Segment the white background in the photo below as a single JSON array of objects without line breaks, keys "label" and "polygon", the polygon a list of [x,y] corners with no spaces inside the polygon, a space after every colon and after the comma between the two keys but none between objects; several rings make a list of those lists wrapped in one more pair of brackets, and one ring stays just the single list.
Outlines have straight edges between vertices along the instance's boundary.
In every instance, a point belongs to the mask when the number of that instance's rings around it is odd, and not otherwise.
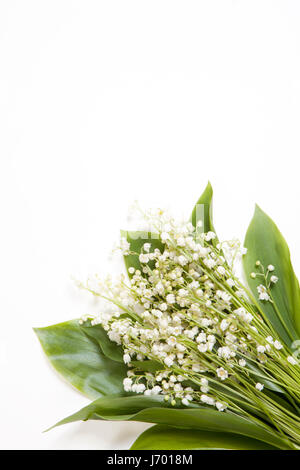
[{"label": "white background", "polygon": [[121,227],[126,228],[127,207],[136,199],[147,205],[171,206],[179,214],[187,215],[210,178],[215,190],[215,224],[221,237],[244,236],[256,201],[275,219],[288,240],[296,269],[300,271],[299,225],[300,27],[300,5],[299,1],[230,1],[56,0],[0,0],[0,276],[1,316],[0,339],[0,448],[127,448],[147,424],[92,422],[72,424],[42,435],[45,428],[88,403],[87,399],[65,384],[48,365],[31,328],[77,317],[93,308],[90,298],[75,289],[70,280],[70,274],[84,276],[94,271],[104,272],[110,268],[107,257]]}]

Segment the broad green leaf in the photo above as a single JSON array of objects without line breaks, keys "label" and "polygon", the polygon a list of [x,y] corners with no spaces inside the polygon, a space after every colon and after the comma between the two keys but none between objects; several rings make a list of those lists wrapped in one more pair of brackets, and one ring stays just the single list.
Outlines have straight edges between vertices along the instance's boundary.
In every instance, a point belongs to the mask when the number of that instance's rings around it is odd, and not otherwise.
[{"label": "broad green leaf", "polygon": [[193,407],[186,408],[182,406],[179,408],[171,408],[163,400],[163,396],[157,396],[149,397],[136,395],[131,397],[101,398],[96,400],[76,413],[60,421],[56,426],[82,420],[95,419],[140,421],[174,426],[188,429],[192,429],[215,432],[229,432],[235,434],[247,436],[267,443],[283,449],[288,447],[284,440],[278,436],[274,430],[266,425],[259,424],[253,420],[247,418],[241,417],[229,412],[222,412],[194,405]]},{"label": "broad green leaf", "polygon": [[131,450],[219,450],[223,449],[238,450],[274,450],[277,448],[257,440],[235,434],[217,432],[201,431],[193,429],[181,429],[174,427],[159,425],[155,425],[142,433],[132,445]]},{"label": "broad green leaf", "polygon": [[88,336],[94,339],[98,343],[101,350],[105,356],[115,361],[123,363],[123,355],[124,353],[122,347],[113,342],[108,338],[107,334],[101,325],[87,325],[89,326],[84,325],[79,327],[84,331],[84,333]]},{"label": "broad green leaf", "polygon": [[95,341],[84,333],[77,320],[73,320],[44,328],[36,328],[34,329],[48,358],[56,370],[69,382],[80,391],[92,399],[107,395],[125,395],[122,382],[127,374],[127,369],[125,365],[115,361],[105,356]]},{"label": "broad green leaf", "polygon": [[[128,271],[129,268],[132,267],[136,269],[143,270],[139,260],[139,255],[141,252],[142,248],[145,243],[151,243],[151,252],[156,248],[163,252],[165,246],[159,238],[158,234],[153,233],[145,231],[125,231],[121,230],[121,236],[126,238],[126,239],[130,245],[130,251],[138,254],[130,254],[124,256],[124,260],[128,275],[131,279],[132,275]],[[154,262],[150,262],[149,265],[152,269],[154,266]]]},{"label": "broad green leaf", "polygon": [[[256,205],[255,213],[247,232],[245,240],[245,246],[248,250],[244,258],[244,268],[248,283],[260,307],[284,342],[289,345],[293,341],[299,338],[300,330],[300,296],[299,283],[295,275],[291,262],[289,249],[281,233],[273,221]],[[256,271],[255,261],[260,261],[265,268],[270,264],[276,267],[274,273],[280,280],[273,285],[271,289],[274,305],[271,302],[258,300],[257,286],[262,283],[262,278],[258,275],[254,280],[250,276],[251,273]]]},{"label": "broad green leaf", "polygon": [[212,209],[213,190],[209,181],[204,191],[198,200],[193,210],[190,218],[190,222],[196,227],[198,221],[202,221],[203,225],[203,231],[206,232],[211,231],[215,232],[213,224]]}]

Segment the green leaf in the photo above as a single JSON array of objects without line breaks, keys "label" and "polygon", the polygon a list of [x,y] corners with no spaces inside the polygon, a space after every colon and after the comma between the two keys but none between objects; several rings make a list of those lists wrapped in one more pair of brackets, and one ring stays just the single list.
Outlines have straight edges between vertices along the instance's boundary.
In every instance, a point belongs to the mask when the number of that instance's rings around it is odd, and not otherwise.
[{"label": "green leaf", "polygon": [[203,231],[206,232],[211,231],[215,232],[213,224],[212,210],[213,190],[209,181],[204,191],[198,200],[193,210],[190,218],[190,222],[196,227],[199,220],[203,221]]},{"label": "green leaf", "polygon": [[219,450],[223,449],[240,450],[275,450],[275,447],[254,439],[234,434],[217,432],[201,431],[190,429],[181,429],[173,427],[161,425],[155,425],[142,433],[132,445],[131,450]]},{"label": "green leaf", "polygon": [[[248,250],[244,258],[244,268],[248,283],[261,309],[269,320],[275,330],[286,344],[290,345],[291,342],[299,338],[300,330],[300,296],[299,283],[295,275],[291,262],[289,249],[285,240],[274,222],[256,205],[254,216],[249,226],[245,240],[245,245]],[[255,261],[260,261],[265,268],[271,264],[275,266],[274,274],[279,278],[279,281],[271,287],[271,290],[274,303],[258,300],[257,286],[262,283],[262,278],[258,275],[254,280],[250,276],[251,273],[256,271]]]},{"label": "green leaf", "polygon": [[284,394],[285,390],[276,383],[275,383],[268,379],[268,376],[267,376],[261,371],[259,367],[256,366],[254,362],[248,361],[247,363],[247,367],[251,376],[256,379],[256,382],[261,382],[265,387],[274,392],[281,393],[279,394]]},{"label": "green leaf", "polygon": [[48,358],[56,370],[69,382],[80,391],[92,399],[107,395],[125,395],[122,382],[127,374],[127,367],[105,356],[95,341],[84,333],[83,329],[79,327],[77,319],[44,328],[36,328],[34,329]]},{"label": "green leaf", "polygon": [[131,361],[131,364],[136,368],[142,371],[144,371],[154,373],[160,370],[164,370],[164,369],[163,365],[159,362],[155,360],[146,360],[144,361]]},{"label": "green leaf", "polygon": [[[151,243],[151,253],[156,247],[163,253],[165,246],[161,241],[158,234],[153,233],[145,231],[125,231],[121,230],[121,236],[126,238],[126,239],[130,245],[130,251],[138,254],[133,254],[125,255],[124,258],[125,265],[130,279],[133,276],[128,271],[129,268],[132,267],[136,269],[143,270],[139,260],[139,255],[141,252],[142,248],[145,243]],[[148,263],[152,269],[154,267],[154,261]]]},{"label": "green leaf", "polygon": [[81,420],[96,419],[137,421],[170,425],[183,428],[215,432],[229,432],[235,434],[247,436],[267,443],[283,449],[287,448],[288,446],[283,439],[277,436],[275,431],[266,425],[259,424],[253,420],[247,418],[241,417],[229,412],[222,412],[194,405],[187,408],[180,406],[180,408],[169,408],[170,405],[164,401],[162,396],[141,396],[138,395],[130,397],[102,398],[96,400],[76,413],[60,421],[56,426]]},{"label": "green leaf", "polygon": [[123,355],[124,353],[122,347],[113,342],[108,338],[107,334],[101,325],[85,325],[80,327],[86,335],[94,339],[98,343],[101,350],[105,356],[115,361],[123,363]]},{"label": "green leaf", "polygon": [[167,407],[171,405],[165,402],[163,396],[159,395],[154,396],[136,395],[129,397],[106,397],[98,399],[88,405],[77,412],[60,421],[49,429],[73,422],[91,420],[100,420],[104,419],[109,420],[128,420],[136,413],[149,408],[159,407],[158,409],[163,409],[161,407]]}]

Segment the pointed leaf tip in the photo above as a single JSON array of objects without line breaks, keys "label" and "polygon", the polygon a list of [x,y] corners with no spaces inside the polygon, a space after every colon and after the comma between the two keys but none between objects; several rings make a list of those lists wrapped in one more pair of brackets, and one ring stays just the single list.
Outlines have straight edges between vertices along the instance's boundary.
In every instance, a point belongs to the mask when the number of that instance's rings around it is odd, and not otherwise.
[{"label": "pointed leaf tip", "polygon": [[203,231],[206,232],[210,231],[214,231],[212,212],[213,189],[211,184],[208,180],[208,182],[205,189],[198,200],[193,210],[190,218],[190,222],[196,227],[198,221],[202,220],[203,226]]}]

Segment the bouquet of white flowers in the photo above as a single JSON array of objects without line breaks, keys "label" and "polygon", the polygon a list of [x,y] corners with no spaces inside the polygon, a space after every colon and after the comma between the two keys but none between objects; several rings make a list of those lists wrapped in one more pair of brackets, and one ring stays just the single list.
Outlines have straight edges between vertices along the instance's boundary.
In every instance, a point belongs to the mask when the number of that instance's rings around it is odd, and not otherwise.
[{"label": "bouquet of white flowers", "polygon": [[[162,210],[144,212],[143,217],[152,228],[150,232],[122,232],[120,247],[123,253],[128,277],[122,276],[115,282],[94,277],[79,285],[102,299],[101,311],[93,316],[35,330],[47,355],[54,366],[70,383],[94,400],[90,405],[58,423],[60,425],[78,420],[97,419],[144,421],[157,424],[139,436],[131,449],[300,449],[300,369],[297,357],[300,343],[300,288],[291,264],[288,247],[277,227],[261,209],[257,207],[243,246],[236,240],[222,242],[217,238],[212,221],[212,189],[209,183],[196,205],[188,222],[178,222]],[[246,282],[236,273],[239,260],[243,262]]]}]

